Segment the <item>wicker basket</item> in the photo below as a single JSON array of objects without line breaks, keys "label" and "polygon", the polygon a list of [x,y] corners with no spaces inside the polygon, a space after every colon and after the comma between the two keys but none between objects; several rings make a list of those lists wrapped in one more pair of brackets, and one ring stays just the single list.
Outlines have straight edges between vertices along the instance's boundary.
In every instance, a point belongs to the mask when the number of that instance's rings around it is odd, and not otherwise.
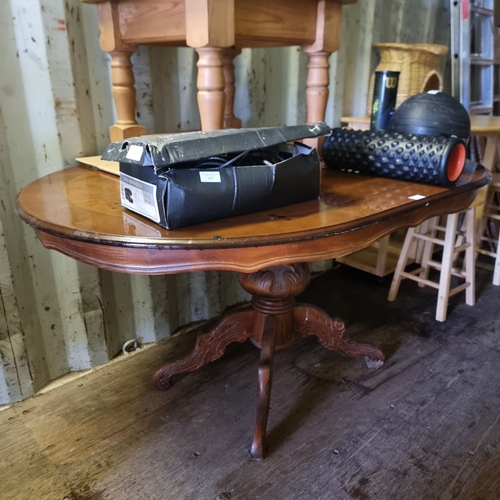
[{"label": "wicker basket", "polygon": [[[400,72],[397,97],[396,107],[413,95],[431,90],[443,90],[443,79],[439,69],[440,58],[448,52],[448,46],[433,44],[378,43],[374,45],[379,49],[381,59],[375,71],[382,71],[387,70]],[[370,86],[368,96],[367,115],[371,115],[375,75],[373,74],[370,80]]]}]

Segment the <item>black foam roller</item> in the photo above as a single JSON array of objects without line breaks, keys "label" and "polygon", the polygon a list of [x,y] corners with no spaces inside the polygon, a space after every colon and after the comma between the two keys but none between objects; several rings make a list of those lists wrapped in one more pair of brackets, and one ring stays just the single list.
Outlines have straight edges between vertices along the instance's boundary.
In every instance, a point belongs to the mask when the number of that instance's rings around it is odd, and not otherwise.
[{"label": "black foam roller", "polygon": [[329,168],[414,182],[448,187],[452,185],[458,178],[464,167],[466,153],[464,141],[456,137],[432,136],[417,135],[383,131],[369,131],[351,130],[338,128],[332,130],[332,134],[325,138],[322,151],[324,163]]}]

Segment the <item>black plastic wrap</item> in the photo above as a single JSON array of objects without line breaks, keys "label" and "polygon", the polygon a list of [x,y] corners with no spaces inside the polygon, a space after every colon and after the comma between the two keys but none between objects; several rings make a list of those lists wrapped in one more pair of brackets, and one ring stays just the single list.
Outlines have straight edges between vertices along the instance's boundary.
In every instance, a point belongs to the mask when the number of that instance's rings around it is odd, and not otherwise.
[{"label": "black plastic wrap", "polygon": [[[316,137],[328,134],[331,130],[325,123],[319,122],[311,125],[301,125],[281,127],[268,127],[241,129],[227,129],[212,131],[185,132],[172,134],[139,136],[110,144],[102,156],[103,160],[152,165],[157,170],[167,167],[182,168],[186,162],[190,162],[217,155],[246,151],[251,151],[299,139]],[[142,153],[140,157],[129,154],[131,146],[137,150],[142,147]]]}]

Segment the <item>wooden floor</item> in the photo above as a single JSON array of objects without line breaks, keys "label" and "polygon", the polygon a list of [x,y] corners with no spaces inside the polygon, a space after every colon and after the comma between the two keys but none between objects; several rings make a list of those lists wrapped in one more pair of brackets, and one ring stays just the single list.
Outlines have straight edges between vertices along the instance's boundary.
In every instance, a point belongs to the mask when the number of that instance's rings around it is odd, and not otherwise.
[{"label": "wooden floor", "polygon": [[267,458],[261,463],[248,461],[255,402],[258,350],[250,344],[232,345],[224,357],[194,373],[177,377],[171,389],[163,393],[152,389],[151,375],[163,362],[188,352],[193,344],[193,332],[177,336],[29,400],[0,411],[1,440],[0,499],[27,500],[141,500],[288,500],[292,499],[325,500],[500,500],[500,288],[491,286],[491,265],[478,267],[478,301],[476,307],[465,306],[463,294],[453,297],[447,322],[434,322],[436,290],[419,288],[414,282],[404,282],[395,303],[385,300],[391,282],[342,266],[314,279],[302,298],[347,321],[350,336],[376,345],[384,351],[388,360],[382,368],[371,372],[361,360],[348,359],[324,349],[313,339],[297,339],[290,348],[276,354]]}]

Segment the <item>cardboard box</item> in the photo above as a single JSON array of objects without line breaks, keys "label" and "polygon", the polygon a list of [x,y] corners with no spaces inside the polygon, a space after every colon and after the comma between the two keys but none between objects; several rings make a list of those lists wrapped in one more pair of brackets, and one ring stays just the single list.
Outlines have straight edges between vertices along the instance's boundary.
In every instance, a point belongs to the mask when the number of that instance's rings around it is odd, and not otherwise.
[{"label": "cardboard box", "polygon": [[303,144],[289,141],[325,135],[331,131],[323,122],[311,125],[246,129],[230,129],[207,132],[193,132],[132,138],[109,145],[101,159],[119,162],[121,199],[123,206],[152,220],[168,229],[174,229],[211,220],[258,211],[318,198],[320,186],[320,169],[317,151]]}]

